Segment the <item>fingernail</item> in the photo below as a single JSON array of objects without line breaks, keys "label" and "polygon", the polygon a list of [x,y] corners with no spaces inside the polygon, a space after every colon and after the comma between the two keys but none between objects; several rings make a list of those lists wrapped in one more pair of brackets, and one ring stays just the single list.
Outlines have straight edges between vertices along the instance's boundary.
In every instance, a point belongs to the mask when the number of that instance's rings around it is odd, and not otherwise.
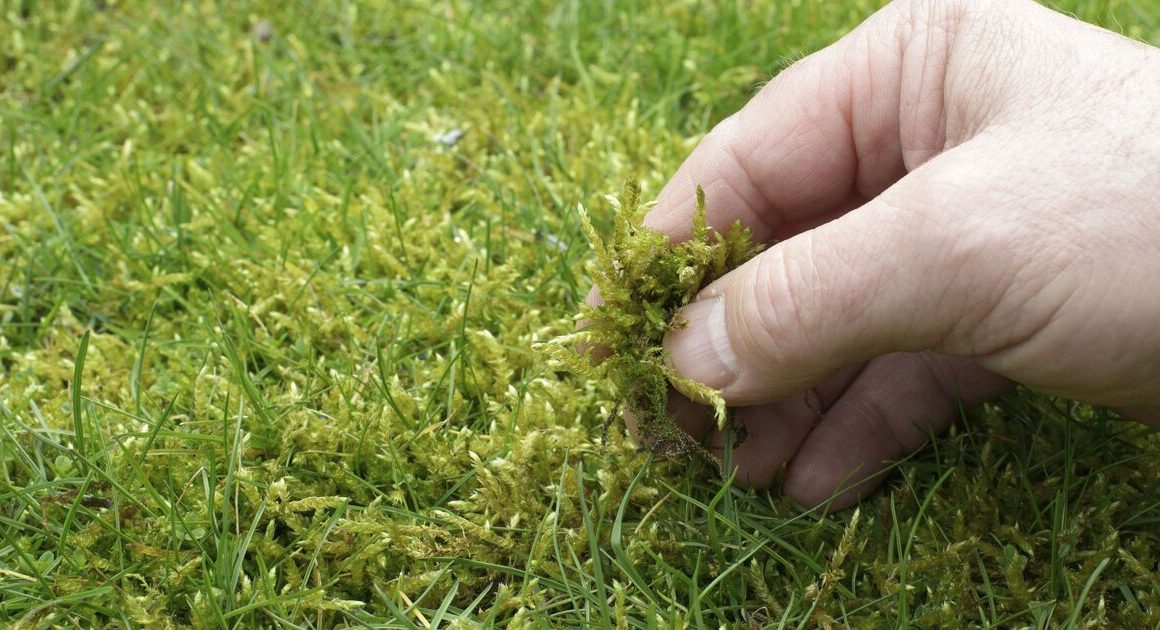
[{"label": "fingernail", "polygon": [[726,325],[724,297],[717,296],[691,303],[680,312],[680,316],[687,321],[687,325],[669,334],[668,344],[671,364],[682,376],[717,389],[724,389],[738,377],[739,367],[736,355],[731,347]]}]

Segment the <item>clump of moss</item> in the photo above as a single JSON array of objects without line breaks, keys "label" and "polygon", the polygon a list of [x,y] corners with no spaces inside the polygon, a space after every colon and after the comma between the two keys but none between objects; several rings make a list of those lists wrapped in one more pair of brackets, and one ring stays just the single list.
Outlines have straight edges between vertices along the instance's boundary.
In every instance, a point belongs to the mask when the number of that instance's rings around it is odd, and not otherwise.
[{"label": "clump of moss", "polygon": [[726,405],[717,390],[682,377],[667,365],[662,344],[665,333],[685,325],[676,312],[690,302],[701,288],[756,255],[762,248],[753,242],[751,231],[737,221],[722,233],[708,226],[704,191],[698,186],[690,239],[673,244],[666,234],[643,226],[642,220],[648,205],[641,203],[639,184],[629,180],[622,195],[615,202],[614,228],[609,238],[601,238],[582,206],[580,210],[581,224],[595,254],[587,269],[600,289],[603,304],[583,306],[578,317],[585,323],[581,330],[563,339],[559,351],[578,343],[582,354],[566,360],[577,372],[608,382],[621,406],[635,416],[641,441],[660,456],[680,456],[702,451],[699,445],[675,425],[666,408],[670,384],[695,400],[713,405],[719,427],[726,425]]}]

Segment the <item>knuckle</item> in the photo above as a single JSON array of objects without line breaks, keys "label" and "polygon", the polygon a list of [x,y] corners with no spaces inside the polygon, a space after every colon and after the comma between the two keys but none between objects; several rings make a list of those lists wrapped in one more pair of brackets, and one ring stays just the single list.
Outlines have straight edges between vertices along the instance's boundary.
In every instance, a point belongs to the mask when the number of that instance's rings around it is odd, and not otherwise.
[{"label": "knuckle", "polygon": [[794,102],[794,114],[805,128],[824,123],[829,115],[825,108],[816,105],[827,102],[827,92],[832,89],[834,79],[833,74],[841,69],[842,62],[835,64],[835,47],[831,46],[804,57],[796,58],[781,70],[765,85],[752,102],[758,111],[767,110],[774,102],[784,102],[784,94],[790,89],[801,96]]},{"label": "knuckle", "polygon": [[805,56],[787,57],[782,60],[782,66],[772,81],[767,84],[762,90],[763,93],[773,93],[777,91],[777,87],[775,84],[792,80],[808,73],[814,62],[814,56]]},{"label": "knuckle", "polygon": [[884,455],[883,460],[891,460],[903,455],[908,451],[908,444],[902,439],[899,433],[895,414],[889,411],[889,406],[877,396],[863,396],[852,400],[848,403],[852,408],[846,409],[860,420],[867,429],[864,433],[868,438],[878,443],[879,448],[873,450]]},{"label": "knuckle", "polygon": [[[893,457],[905,454],[917,448],[927,441],[933,431],[941,430],[951,417],[957,392],[957,381],[953,370],[937,355],[927,352],[912,354],[895,354],[884,358],[885,363],[891,367],[889,378],[893,386],[872,388],[865,391],[863,395],[851,400],[855,413],[870,429],[869,434]],[[899,407],[917,409],[912,403],[916,400],[926,400],[924,413],[898,413]],[[912,404],[902,403],[907,398]]]},{"label": "knuckle", "polygon": [[741,306],[743,312],[740,320],[744,323],[738,332],[743,339],[742,347],[763,349],[764,359],[780,362],[791,360],[789,343],[798,336],[796,328],[800,317],[798,298],[792,283],[787,280],[781,248],[774,248],[755,259],[755,270],[748,277],[748,284],[743,291],[753,299],[746,299]]}]

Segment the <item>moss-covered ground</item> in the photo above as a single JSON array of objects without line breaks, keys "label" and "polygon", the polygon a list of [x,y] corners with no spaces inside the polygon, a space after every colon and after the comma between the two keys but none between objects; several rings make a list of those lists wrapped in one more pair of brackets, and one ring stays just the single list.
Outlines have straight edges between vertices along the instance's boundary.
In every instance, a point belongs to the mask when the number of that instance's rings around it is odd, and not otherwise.
[{"label": "moss-covered ground", "polygon": [[[840,36],[875,8],[864,1],[642,2],[153,2],[0,0],[0,622],[31,627],[572,625],[663,626],[1100,625],[1155,627],[1160,621],[1160,440],[1108,413],[1024,392],[963,418],[952,432],[897,466],[885,487],[856,510],[825,517],[777,495],[736,490],[707,461],[663,461],[641,453],[607,417],[616,407],[606,384],[559,371],[538,345],[569,332],[590,281],[583,270],[591,255],[575,209],[583,203],[601,230],[612,225],[607,195],[635,177],[651,197],[701,135],[786,64]],[[1056,6],[1134,37],[1160,43],[1160,5],[1150,0],[1061,0]]]}]

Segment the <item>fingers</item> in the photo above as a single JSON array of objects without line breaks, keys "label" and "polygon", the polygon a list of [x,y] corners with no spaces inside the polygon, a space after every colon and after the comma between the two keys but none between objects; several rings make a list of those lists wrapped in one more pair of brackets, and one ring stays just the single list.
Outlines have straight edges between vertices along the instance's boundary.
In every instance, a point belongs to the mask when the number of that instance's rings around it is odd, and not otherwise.
[{"label": "fingers", "polygon": [[[841,509],[852,505],[879,486],[893,462],[920,448],[931,435],[944,431],[963,410],[998,397],[1011,389],[1011,383],[968,360],[927,353],[898,353],[880,357],[866,365],[845,368],[807,394],[775,403],[735,409],[732,456],[738,485],[760,489],[769,488],[788,461],[783,490],[808,507],[826,505],[827,509]],[[709,409],[674,394],[669,407],[679,425],[700,441],[712,427]],[[722,453],[729,436],[716,430],[709,438],[709,449]],[[825,413],[819,424],[819,412]]]},{"label": "fingers", "polygon": [[[866,205],[824,225],[780,243],[710,285],[681,313],[688,325],[671,333],[666,340],[673,367],[686,377],[719,389],[730,405],[751,405],[777,401],[814,385],[839,368],[891,352],[912,351],[970,344],[971,326],[985,314],[1005,281],[1005,267],[982,263],[993,245],[986,234],[951,226],[934,211],[941,205],[957,203],[973,180],[986,176],[966,146],[938,157]],[[964,214],[952,209],[942,217]]]},{"label": "fingers", "polygon": [[822,416],[857,377],[863,366],[852,366],[843,370],[812,390],[779,402],[735,409],[732,418],[732,426],[722,431],[715,431],[709,439],[709,449],[722,457],[731,433],[733,444],[731,457],[735,472],[736,483],[740,486],[766,490],[774,483],[787,462],[794,456],[802,442]]},{"label": "fingers", "polygon": [[1160,408],[1127,408],[1117,410],[1122,417],[1156,427],[1160,427]]},{"label": "fingers", "polygon": [[[699,185],[706,189],[710,224],[721,231],[737,219],[752,229],[757,240],[768,241],[790,224],[831,213],[845,205],[854,193],[859,160],[851,133],[854,80],[851,58],[879,36],[873,19],[828,48],[802,60],[773,79],[743,109],[718,124],[704,138],[660,193],[656,207],[645,217],[645,224],[668,234],[677,241],[688,237],[695,201],[695,189]],[[884,114],[872,129],[864,131],[876,145],[890,145],[890,136],[897,137],[896,125]],[[878,164],[876,178],[901,176],[901,155],[895,150]],[[897,111],[896,90],[883,89],[874,108]],[[894,63],[881,74],[882,83],[897,82],[898,64]],[[884,59],[897,59],[897,51],[883,51]]]},{"label": "fingers", "polygon": [[892,462],[916,450],[933,434],[944,431],[958,415],[961,408],[970,408],[1001,395],[1011,388],[1010,382],[983,369],[970,360],[944,357],[930,353],[907,354],[899,353],[878,358],[870,363],[828,412],[825,419],[805,439],[787,470],[784,491],[810,507],[826,504],[830,510],[848,507],[875,489],[883,480],[882,474]]},{"label": "fingers", "polygon": [[[698,185],[706,191],[710,224],[721,232],[738,220],[753,230],[754,239],[760,242],[784,238],[850,211],[905,174],[898,122],[901,62],[896,37],[897,11],[876,14],[837,43],[794,64],[774,78],[743,109],[718,124],[703,139],[662,190],[654,207],[643,222],[679,241],[690,235]],[[585,299],[588,304],[601,304],[598,288],[594,287]],[[923,115],[936,116],[940,113],[930,110]],[[935,144],[939,138],[924,139]]]},{"label": "fingers", "polygon": [[[721,230],[737,220],[753,229],[757,240],[781,239],[819,224],[869,200],[947,145],[943,94],[949,57],[962,3],[900,3],[884,8],[835,44],[802,60],[775,77],[744,108],[712,129],[660,193],[657,204],[644,222],[678,240],[688,237],[698,184],[706,190],[710,224]],[[921,4],[941,4],[949,7],[938,11],[915,8]]]},{"label": "fingers", "polygon": [[[782,402],[735,409],[731,418],[731,427],[716,431],[712,408],[694,402],[674,391],[670,391],[667,409],[679,427],[699,442],[706,442],[706,448],[723,460],[729,436],[733,436],[732,460],[738,485],[763,489],[770,487],[776,475],[791,458],[811,428],[858,375],[863,366],[850,366],[810,391]],[[630,433],[639,442],[636,419],[630,409],[623,413]]]}]

